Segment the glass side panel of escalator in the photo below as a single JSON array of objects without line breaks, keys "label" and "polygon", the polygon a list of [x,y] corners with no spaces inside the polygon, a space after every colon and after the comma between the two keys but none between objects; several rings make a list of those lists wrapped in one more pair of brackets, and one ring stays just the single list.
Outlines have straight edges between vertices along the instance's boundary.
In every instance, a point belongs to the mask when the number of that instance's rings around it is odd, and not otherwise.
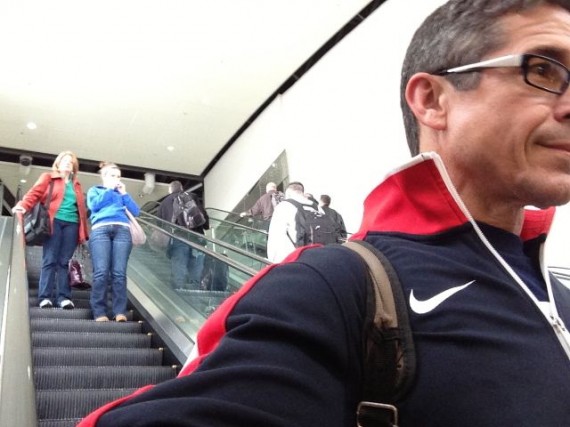
[{"label": "glass side panel of escalator", "polygon": [[146,296],[160,310],[160,316],[166,316],[188,337],[193,338],[207,317],[226,299],[238,290],[255,274],[269,262],[260,260],[225,243],[168,224],[150,215],[142,213],[138,220],[147,236],[146,244],[133,247],[128,266],[128,276]]},{"label": "glass side panel of escalator", "polygon": [[147,213],[141,212],[140,218],[149,225],[147,234],[150,246],[156,249],[168,249],[168,247],[162,248],[168,241],[167,234],[171,239],[177,237],[217,253],[256,271],[260,270],[270,263],[265,257],[257,254],[266,252],[266,234],[240,227],[230,223],[210,218],[210,230],[206,230],[206,237],[170,223]]}]

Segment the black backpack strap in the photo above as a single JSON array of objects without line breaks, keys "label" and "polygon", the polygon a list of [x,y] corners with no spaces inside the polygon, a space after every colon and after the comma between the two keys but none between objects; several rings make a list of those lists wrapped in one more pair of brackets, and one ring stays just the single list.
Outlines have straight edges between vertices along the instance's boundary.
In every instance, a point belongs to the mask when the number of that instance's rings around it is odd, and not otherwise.
[{"label": "black backpack strap", "polygon": [[393,404],[407,392],[414,378],[416,363],[413,339],[404,294],[396,273],[387,258],[378,249],[363,241],[353,240],[342,244],[359,254],[368,268],[370,279],[367,288],[367,304],[363,335],[363,381],[362,400],[358,407],[357,420],[358,427],[381,427],[398,425],[398,410]]},{"label": "black backpack strap", "polygon": [[283,200],[290,203],[297,208],[297,217],[298,219],[296,228],[297,230],[297,236],[291,237],[287,231],[287,236],[296,248],[301,247],[309,243],[307,238],[306,229],[306,213],[303,207],[305,205],[293,199],[290,198]]}]

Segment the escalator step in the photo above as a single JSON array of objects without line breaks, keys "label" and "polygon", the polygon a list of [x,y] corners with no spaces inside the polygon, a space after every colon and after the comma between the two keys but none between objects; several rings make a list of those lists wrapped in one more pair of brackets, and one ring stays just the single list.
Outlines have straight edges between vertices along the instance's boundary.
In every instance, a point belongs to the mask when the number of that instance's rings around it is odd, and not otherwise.
[{"label": "escalator step", "polygon": [[142,333],[142,324],[138,322],[95,322],[91,320],[81,319],[69,319],[47,318],[35,318],[30,321],[32,332],[106,332],[129,333]]},{"label": "escalator step", "polygon": [[70,389],[102,389],[125,388],[137,388],[149,384],[154,384],[174,378],[176,374],[176,369],[168,366],[153,366],[149,367],[137,366],[122,366],[118,367],[102,366],[77,366],[73,367],[57,366],[41,367],[34,369],[34,377],[36,390],[57,389],[63,390]]},{"label": "escalator step", "polygon": [[[83,290],[72,288],[72,298],[71,298],[73,301],[78,300],[88,300],[90,299],[91,291],[89,290]],[[38,294],[38,288],[36,287],[30,287],[29,292],[29,298],[33,297],[37,298]]]},{"label": "escalator step", "polygon": [[52,419],[48,420],[38,420],[38,427],[76,427],[77,425],[81,420],[81,418],[72,418],[70,419],[60,419],[56,420]]},{"label": "escalator step", "polygon": [[57,332],[32,332],[32,345],[35,347],[61,347],[98,348],[102,347],[117,348],[148,348],[151,344],[151,335],[137,334],[85,332],[81,333]]},{"label": "escalator step", "polygon": [[134,389],[102,389],[98,390],[40,390],[36,391],[37,410],[37,416],[39,420],[48,419],[53,419],[82,418],[97,408],[107,403],[132,393],[136,390]]},{"label": "escalator step", "polygon": [[65,310],[57,308],[53,308],[47,309],[41,308],[34,306],[29,307],[30,319],[39,318],[51,318],[74,319],[92,319],[91,309],[86,308],[77,308],[70,310]]},{"label": "escalator step", "polygon": [[57,347],[33,348],[33,362],[34,366],[81,366],[89,365],[102,366],[157,366],[162,364],[163,360],[163,351],[153,348],[126,348],[108,349],[105,351],[96,351],[91,348],[68,348],[63,352]]}]

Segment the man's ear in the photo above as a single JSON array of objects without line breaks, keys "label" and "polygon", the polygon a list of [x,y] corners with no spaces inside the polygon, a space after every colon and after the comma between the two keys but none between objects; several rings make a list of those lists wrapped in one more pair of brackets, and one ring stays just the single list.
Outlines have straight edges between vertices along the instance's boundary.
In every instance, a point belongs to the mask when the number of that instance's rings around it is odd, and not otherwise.
[{"label": "man's ear", "polygon": [[443,78],[426,73],[417,73],[410,78],[406,87],[405,97],[409,106],[419,123],[430,128],[437,130],[444,130],[447,125],[447,109],[448,107]]}]

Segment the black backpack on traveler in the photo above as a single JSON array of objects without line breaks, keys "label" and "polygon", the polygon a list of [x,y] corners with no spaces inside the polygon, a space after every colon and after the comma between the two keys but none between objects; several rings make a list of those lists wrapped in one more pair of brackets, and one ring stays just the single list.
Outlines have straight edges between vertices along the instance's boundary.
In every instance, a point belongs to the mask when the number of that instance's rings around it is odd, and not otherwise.
[{"label": "black backpack on traveler", "polygon": [[185,227],[189,229],[193,229],[204,225],[207,221],[206,215],[198,204],[194,194],[187,192],[180,192],[173,200],[173,216],[171,222]]},{"label": "black backpack on traveler", "polygon": [[316,204],[312,205],[307,205],[292,199],[286,199],[286,201],[294,205],[298,211],[296,218],[298,235],[293,243],[297,248],[305,245],[319,243],[324,245],[337,243],[337,238],[336,225],[330,217],[321,212]]}]

